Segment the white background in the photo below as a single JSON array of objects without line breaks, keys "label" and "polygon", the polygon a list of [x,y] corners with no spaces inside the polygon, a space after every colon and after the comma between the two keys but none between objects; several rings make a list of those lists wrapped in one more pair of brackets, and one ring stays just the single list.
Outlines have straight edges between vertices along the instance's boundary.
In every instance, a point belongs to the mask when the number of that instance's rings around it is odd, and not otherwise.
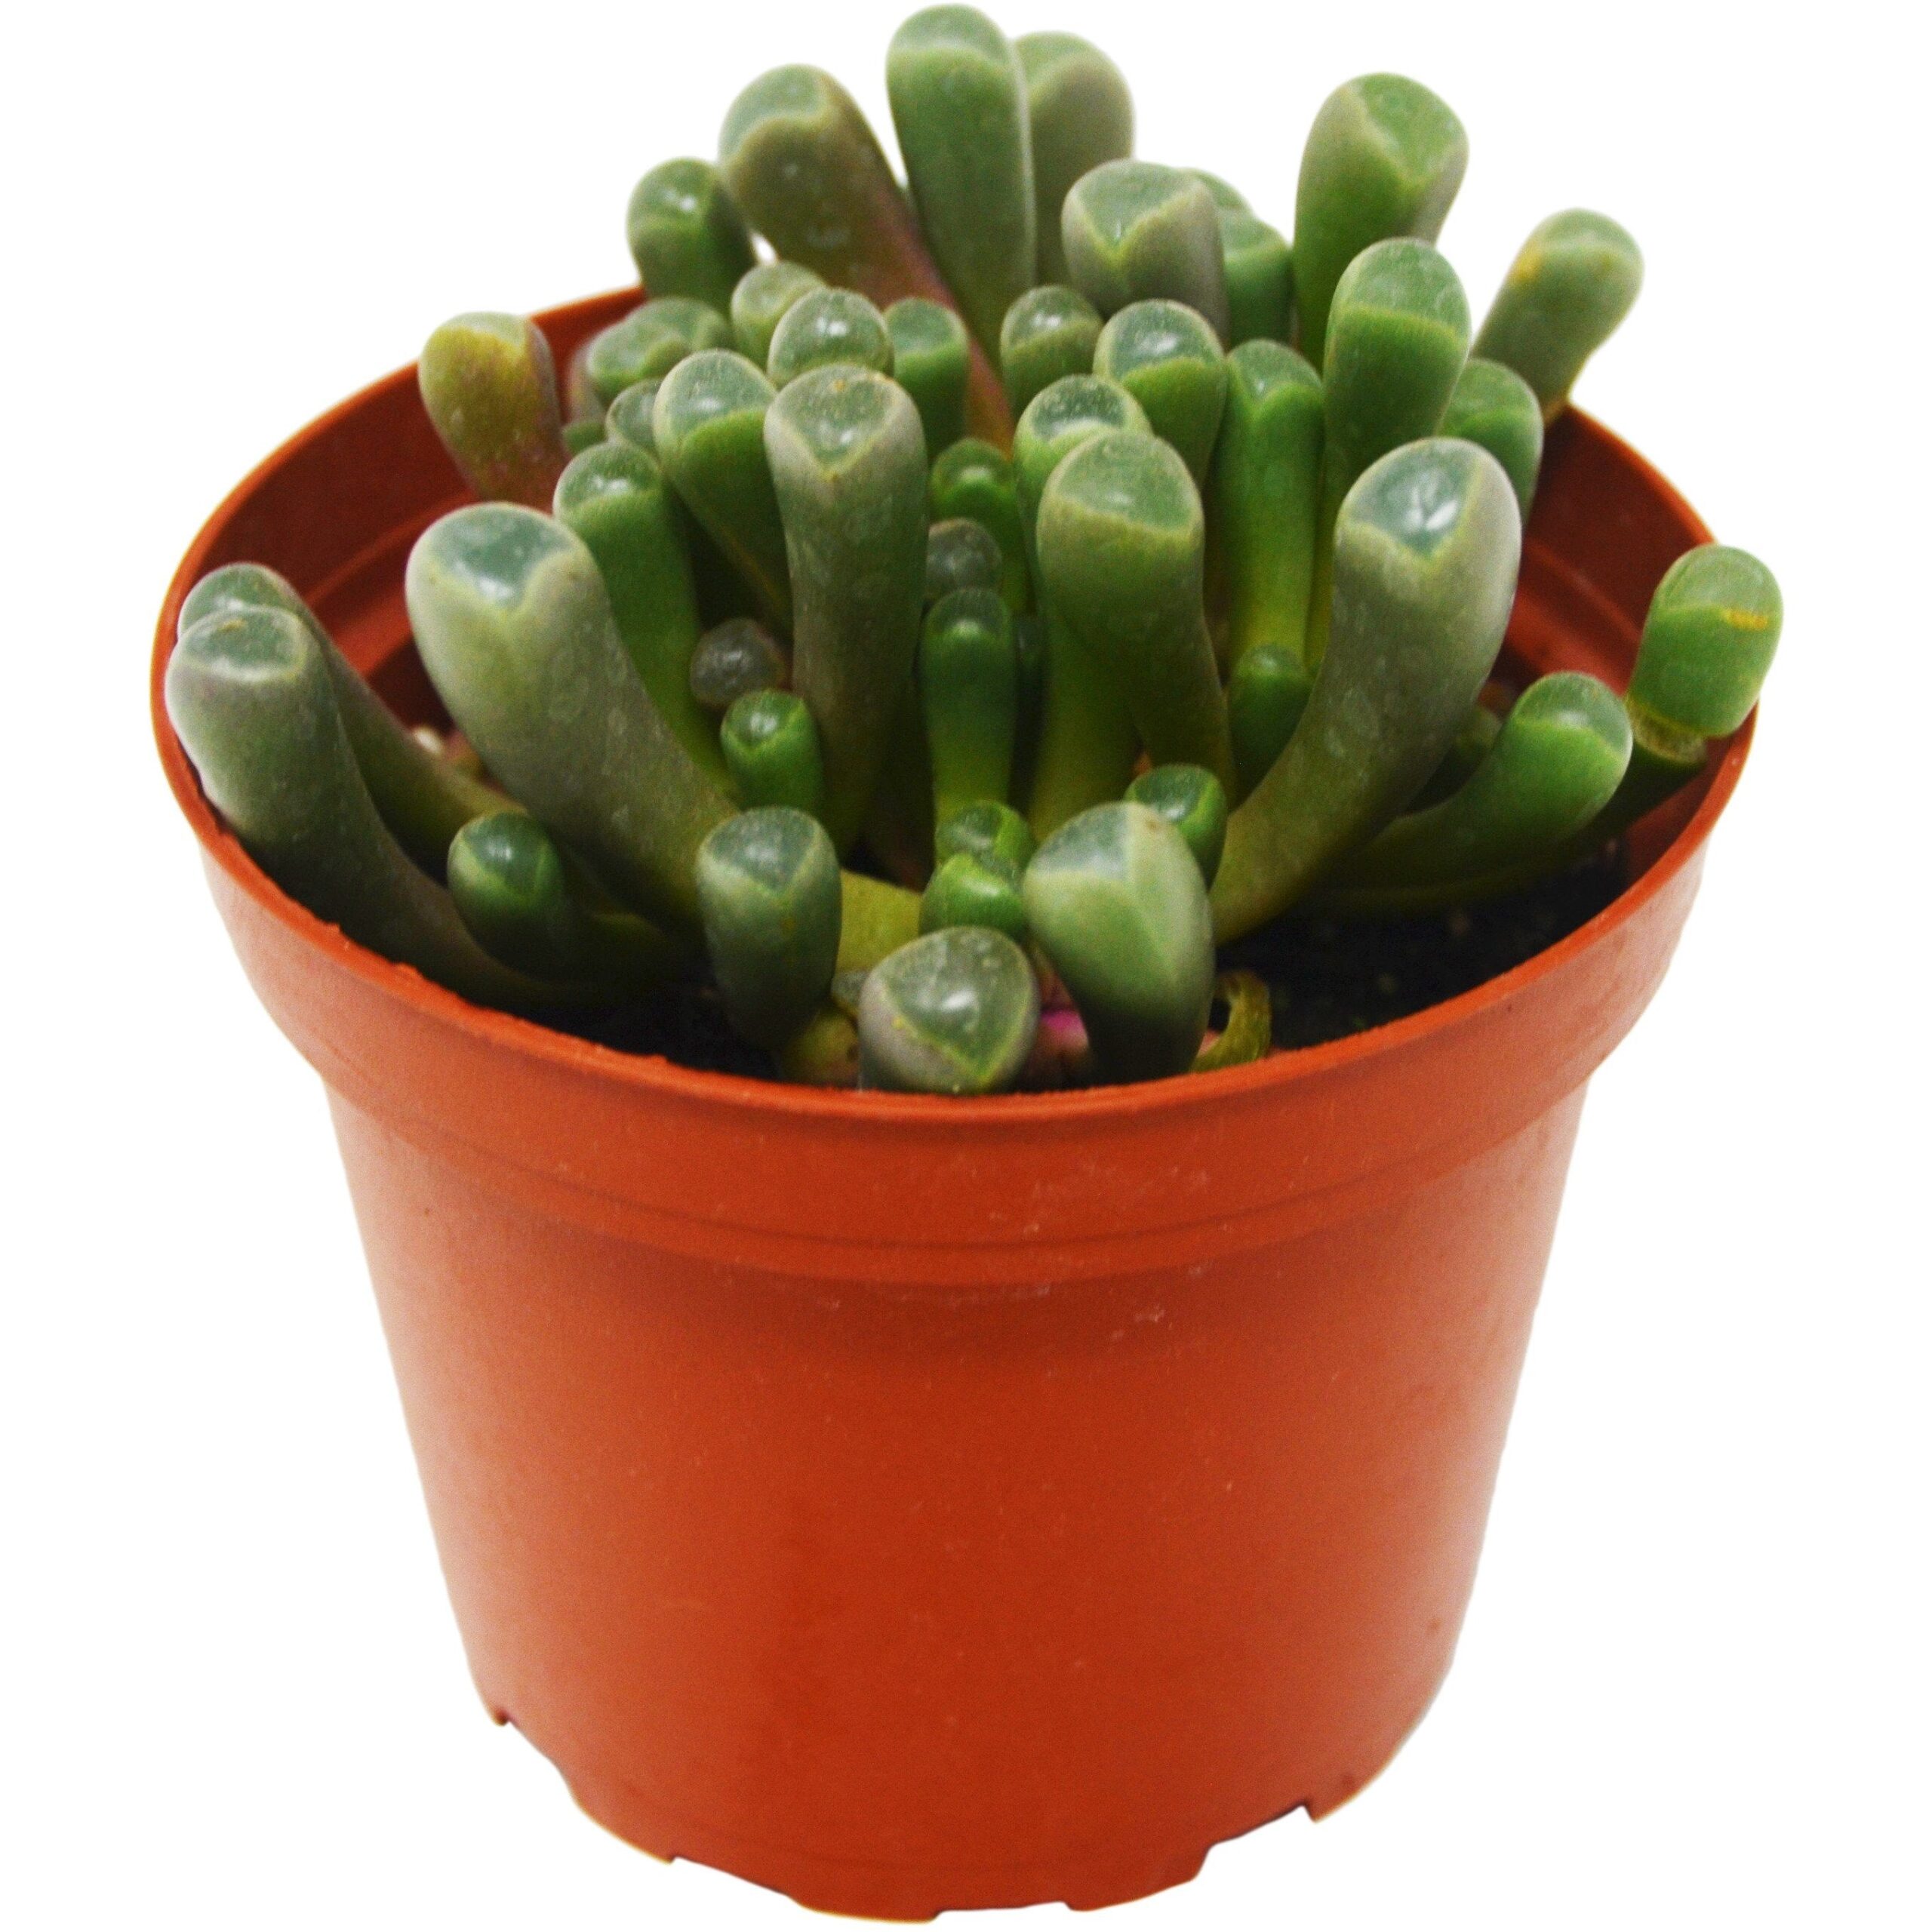
[{"label": "white background", "polygon": [[[258,1010],[231,956],[152,755],[143,703],[153,617],[177,557],[229,485],[304,420],[395,365],[449,312],[538,307],[627,278],[621,218],[632,180],[661,157],[711,152],[726,103],[760,66],[809,58],[841,74],[886,131],[881,63],[895,6],[211,4],[35,11],[9,29],[5,85],[6,629],[5,1235],[0,1917],[23,1927],[800,1927],[795,1907],[715,1872],[645,1860],[578,1817],[549,1769],[475,1703],[441,1590],[317,1082]],[[1641,238],[1650,275],[1639,308],[1580,393],[1783,580],[1789,619],[1758,739],[1672,977],[1593,1089],[1461,1657],[1432,1716],[1380,1783],[1318,1829],[1298,1817],[1215,1851],[1195,1884],[1109,1915],[1106,1928],[1900,1927],[1927,1924],[1927,118],[1902,9],[1658,5],[1014,5],[1003,25],[1087,32],[1135,82],[1143,153],[1220,171],[1285,227],[1303,129],[1331,87],[1379,66],[1424,78],[1461,112],[1473,159],[1444,239],[1479,309],[1528,226],[1558,206],[1601,206]]]}]

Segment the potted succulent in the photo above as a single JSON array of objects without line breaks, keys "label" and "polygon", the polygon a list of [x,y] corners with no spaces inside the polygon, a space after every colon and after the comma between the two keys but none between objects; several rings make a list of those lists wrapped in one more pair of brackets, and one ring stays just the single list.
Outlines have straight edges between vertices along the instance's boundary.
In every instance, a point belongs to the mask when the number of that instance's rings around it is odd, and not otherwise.
[{"label": "potted succulent", "polygon": [[1454,1647],[1587,1077],[1635,1019],[1666,968],[1779,635],[1777,586],[1567,398],[1637,293],[1636,248],[1601,216],[1559,214],[1532,234],[1479,329],[1436,238],[1463,173],[1463,128],[1418,83],[1371,75],[1330,97],[1303,152],[1290,240],[1213,177],[1134,157],[1127,88],[1097,49],[946,5],[908,20],[887,56],[904,188],[851,97],[814,69],[767,73],[730,106],[716,162],[671,161],[638,184],[627,223],[643,286],[534,318],[472,314],[275,454],[215,513],[169,593],[154,663],[160,748],[251,979],[328,1087],[453,1601],[483,1697],[553,1758],[591,1813],[648,1850],[707,1860],[832,1909],[915,1918],[956,1906],[1111,1902],[1187,1877],[1214,1841],[1303,1804],[1318,1815],[1372,1777],[1428,1705]]}]

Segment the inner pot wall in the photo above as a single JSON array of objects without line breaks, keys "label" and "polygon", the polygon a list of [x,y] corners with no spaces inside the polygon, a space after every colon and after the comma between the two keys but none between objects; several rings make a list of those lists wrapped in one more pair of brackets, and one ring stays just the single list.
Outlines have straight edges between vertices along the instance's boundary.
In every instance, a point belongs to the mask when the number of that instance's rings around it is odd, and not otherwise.
[{"label": "inner pot wall", "polygon": [[[158,705],[178,600],[206,568],[249,556],[287,572],[407,717],[434,715],[406,638],[400,569],[414,536],[462,494],[402,371],[311,426],[230,497],[183,562],[156,640],[157,732],[176,794],[201,838],[216,900],[257,992],[326,1083],[446,1577],[481,1693],[555,1761],[592,1814],[653,1853],[699,1857],[830,1909],[906,1918],[963,1906],[1111,1903],[1189,1876],[1212,1844],[1304,1803],[1318,1814],[1351,1795],[1386,1761],[1440,1684],[1460,1626],[1586,1080],[1655,989],[1694,896],[1704,841],[1742,765],[1746,736],[1638,841],[1641,876],[1598,918],[1509,974],[1388,1028],[1225,1073],[1131,1088],[971,1103],[801,1091],[629,1057],[476,1008],[352,945],[270,886],[210,812]],[[1641,459],[1574,412],[1552,430],[1510,643],[1531,664],[1625,675],[1651,589],[1703,527]],[[541,317],[562,359],[633,291]]]}]

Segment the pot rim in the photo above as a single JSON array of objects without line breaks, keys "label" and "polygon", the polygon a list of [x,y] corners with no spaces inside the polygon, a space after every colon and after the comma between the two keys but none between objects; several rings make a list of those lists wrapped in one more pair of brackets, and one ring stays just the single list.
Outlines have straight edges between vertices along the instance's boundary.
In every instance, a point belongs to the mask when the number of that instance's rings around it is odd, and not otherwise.
[{"label": "pot rim", "polygon": [[[355,411],[416,377],[413,363],[367,385],[296,432],[236,484],[203,525],[178,565],[159,613],[150,668],[150,711],[158,749],[171,792],[210,862],[315,951],[427,1019],[472,1036],[478,1045],[547,1060],[561,1069],[669,1097],[843,1124],[903,1120],[928,1128],[941,1118],[980,1131],[1025,1121],[1102,1120],[1214,1107],[1222,1100],[1312,1079],[1405,1050],[1426,1038],[1468,1023],[1611,936],[1663,891],[1700,850],[1737,787],[1755,727],[1755,709],[1709,770],[1703,798],[1663,850],[1601,912],[1521,964],[1451,998],[1342,1039],[1272,1053],[1245,1066],[1145,1082],[1041,1094],[954,1097],[817,1088],[682,1066],[661,1056],[626,1053],[472,1002],[355,943],[280,890],[254,863],[210,805],[166,715],[163,683],[179,608],[235,519],[266,479]],[[1638,452],[1583,411],[1571,411],[1706,542],[1710,531],[1675,488]]]}]

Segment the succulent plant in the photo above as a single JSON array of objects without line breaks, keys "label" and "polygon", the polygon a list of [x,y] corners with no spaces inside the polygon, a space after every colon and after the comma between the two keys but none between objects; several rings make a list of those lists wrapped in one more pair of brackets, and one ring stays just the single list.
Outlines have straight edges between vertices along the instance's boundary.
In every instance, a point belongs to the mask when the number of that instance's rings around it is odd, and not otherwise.
[{"label": "succulent plant", "polygon": [[1467,162],[1461,123],[1426,88],[1390,74],[1350,81],[1323,103],[1303,152],[1290,238],[1215,174],[1134,157],[1133,103],[1112,63],[1072,35],[1004,35],[983,13],[947,5],[915,14],[892,38],[885,71],[905,188],[849,94],[814,67],[774,69],[726,113],[717,161],[666,161],[638,182],[625,224],[645,297],[569,353],[561,401],[550,343],[523,317],[466,314],[429,337],[417,370],[424,409],[473,497],[418,540],[404,586],[415,646],[455,733],[406,731],[285,579],[260,564],[226,564],[186,598],[165,686],[169,712],[213,804],[275,881],[346,935],[472,1000],[558,1020],[584,1006],[709,1002],[787,1079],[954,1095],[1213,1072],[1271,1051],[1270,986],[1216,951],[1275,921],[1399,920],[1505,897],[1587,861],[1697,776],[1755,703],[1783,620],[1776,583],[1746,552],[1701,546],[1664,575],[1623,694],[1583,671],[1500,661],[1548,423],[1637,295],[1636,245],[1607,217],[1572,210],[1532,232],[1474,340],[1461,281],[1435,243]]}]

